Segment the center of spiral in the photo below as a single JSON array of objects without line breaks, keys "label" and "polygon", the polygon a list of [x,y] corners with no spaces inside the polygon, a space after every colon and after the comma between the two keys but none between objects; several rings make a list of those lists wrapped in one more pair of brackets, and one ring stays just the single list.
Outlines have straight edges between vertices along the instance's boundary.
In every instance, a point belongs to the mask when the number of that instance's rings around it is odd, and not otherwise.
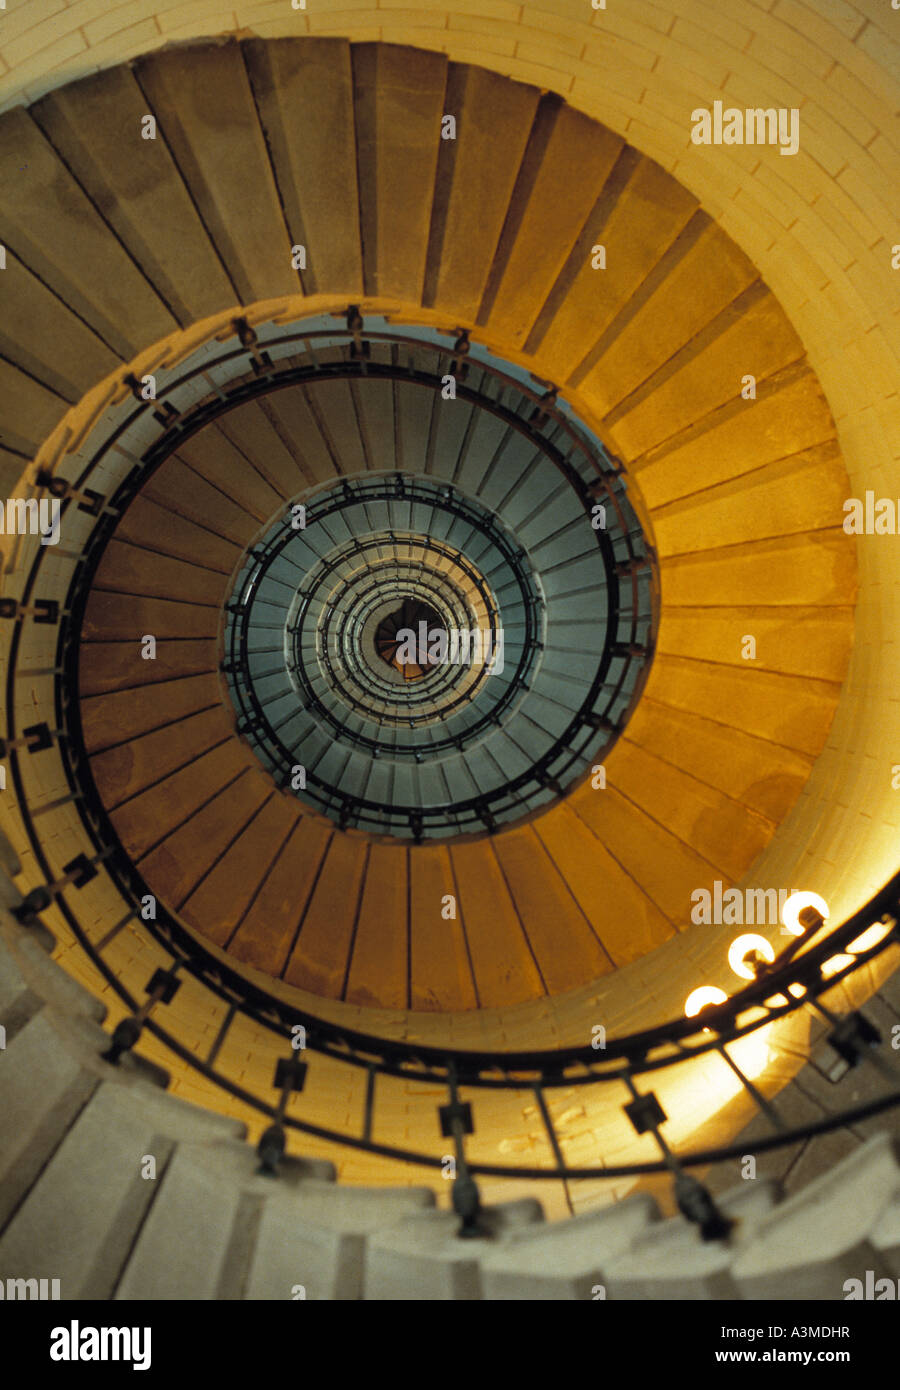
[{"label": "center of spiral", "polygon": [[[408,596],[403,598],[398,607],[381,619],[375,631],[374,643],[377,654],[383,662],[400,673],[406,681],[418,680],[439,663],[439,656],[434,654],[433,637],[444,631],[437,611],[417,596]],[[410,641],[410,634],[414,634],[414,641]]]}]

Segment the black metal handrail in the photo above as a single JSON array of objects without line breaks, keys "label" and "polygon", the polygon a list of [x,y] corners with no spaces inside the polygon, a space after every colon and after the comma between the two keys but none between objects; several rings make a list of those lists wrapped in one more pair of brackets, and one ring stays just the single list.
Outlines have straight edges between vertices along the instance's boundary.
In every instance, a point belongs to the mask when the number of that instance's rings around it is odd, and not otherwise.
[{"label": "black metal handrail", "polygon": [[[451,1103],[460,1086],[477,1093],[479,1089],[531,1090],[540,1096],[556,1088],[607,1082],[626,1083],[634,1099],[625,1113],[646,1102],[658,1104],[652,1092],[638,1092],[635,1082],[641,1077],[717,1050],[799,1009],[816,1008],[836,1026],[829,1038],[854,1065],[864,1061],[878,1036],[860,1013],[836,1019],[819,998],[890,947],[900,945],[900,878],[899,874],[859,911],[820,941],[798,953],[794,944],[753,982],[722,1005],[704,1010],[700,1019],[682,1018],[609,1042],[602,1063],[590,1046],[533,1052],[475,1052],[389,1041],[308,1016],[304,1057],[319,1052],[367,1071],[370,1079],[381,1074],[447,1085]],[[183,938],[169,941],[165,928],[159,938],[173,950],[174,963],[169,977],[159,971],[149,983],[146,1000],[139,1006],[108,966],[77,920],[67,895],[79,883],[70,881],[30,895],[16,912],[22,922],[33,923],[53,903],[60,909],[93,962],[134,1013],[116,1028],[110,1058],[137,1044],[144,1027],[186,1063],[242,1101],[277,1121],[277,1126],[384,1157],[438,1169],[443,1159],[424,1152],[371,1140],[374,1087],[369,1086],[361,1134],[318,1125],[267,1101],[216,1071],[213,1063],[235,1013],[247,1011],[246,985],[235,994],[227,970],[204,982],[229,1000],[229,1014],[205,1061],[151,1016],[157,1004],[164,1003],[176,971],[183,968],[197,974],[198,957],[186,952]],[[639,1133],[651,1131],[663,1150],[663,1158],[616,1164],[539,1166],[466,1161],[466,1176],[571,1181],[672,1173],[685,1214],[705,1225],[712,1200],[698,1184],[685,1189],[686,1170],[749,1154],[763,1153],[874,1116],[900,1103],[900,1072],[885,1095],[802,1125],[776,1127],[775,1133],[716,1147],[672,1152],[659,1132],[667,1117],[660,1111],[647,1122],[633,1121]],[[820,967],[875,923],[890,927],[879,940],[838,971],[825,977]],[[788,994],[783,1005],[758,1008],[793,984],[805,986],[803,998]],[[554,1151],[562,1153],[549,1109],[540,1106]],[[287,1041],[303,1012],[286,1010],[283,1038]],[[758,1103],[756,1088],[729,1057],[748,1095]],[[272,1083],[290,1094],[290,1069],[284,1081],[281,1063]],[[272,1012],[255,1017],[259,1023],[279,1031]],[[612,1059],[622,1059],[618,1069],[608,1067]],[[15,750],[9,756],[18,777]],[[757,1016],[737,1022],[751,1010]],[[880,1070],[894,1070],[881,1060]]]}]

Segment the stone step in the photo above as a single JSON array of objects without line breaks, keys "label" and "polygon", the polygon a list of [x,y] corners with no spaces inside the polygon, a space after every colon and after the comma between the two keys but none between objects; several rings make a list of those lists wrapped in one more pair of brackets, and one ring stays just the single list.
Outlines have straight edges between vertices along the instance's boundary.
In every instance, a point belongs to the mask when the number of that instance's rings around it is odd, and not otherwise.
[{"label": "stone step", "polygon": [[[880,1217],[877,1226],[871,1237],[871,1244],[893,1275],[900,1276],[900,1197],[894,1196],[889,1202]],[[864,1276],[861,1270],[855,1277],[860,1278]]]},{"label": "stone step", "polygon": [[731,1276],[733,1262],[778,1202],[781,1191],[776,1184],[763,1180],[755,1180],[722,1196],[716,1203],[720,1211],[736,1223],[727,1239],[704,1241],[697,1226],[679,1216],[651,1228],[636,1239],[631,1249],[612,1259],[606,1271],[607,1297],[613,1299],[726,1299],[739,1297]]},{"label": "stone step", "polygon": [[[564,380],[579,367],[586,355],[584,324],[589,324],[595,341],[630,299],[685,226],[699,205],[684,187],[672,181],[659,165],[628,148],[614,167],[598,195],[586,237],[583,231],[563,272],[564,291],[554,286],[527,338],[525,351],[547,353],[553,357],[557,379]],[[589,253],[594,242],[602,243],[606,248],[607,270],[597,275]],[[641,236],[635,236],[635,224],[641,225]]]},{"label": "stone step", "polygon": [[118,364],[116,357],[100,339],[25,266],[15,259],[9,258],[4,276],[4,351],[17,368],[38,378],[67,402],[75,402],[100,379],[114,370]]},{"label": "stone step", "polygon": [[757,283],[724,309],[713,321],[607,418],[612,447],[629,458],[643,455],[740,394],[742,373],[748,372],[760,382],[803,357],[803,346],[774,296]]},{"label": "stone step", "polygon": [[283,506],[284,499],[280,491],[270,485],[262,474],[242,452],[232,444],[224,432],[214,425],[209,429],[198,433],[192,437],[179,443],[177,457],[198,475],[215,486],[258,523],[264,523]]},{"label": "stone step", "polygon": [[[588,920],[595,926],[614,965],[624,966],[675,934],[673,925],[657,907],[642,886],[620,864],[567,802],[545,813],[535,825],[535,831]],[[606,795],[604,788],[591,789],[597,799]]]},{"label": "stone step", "polygon": [[21,873],[21,862],[12,844],[6,834],[0,829],[0,868],[2,875],[11,880]]},{"label": "stone step", "polygon": [[[875,1244],[876,1236],[894,1219],[890,1215],[900,1195],[900,1142],[884,1133],[870,1140],[782,1204],[760,1223],[752,1241],[736,1258],[730,1273],[742,1299],[842,1299],[843,1281],[872,1269],[876,1277],[891,1275],[889,1263]],[[891,1250],[890,1235],[885,1250]]]},{"label": "stone step", "polygon": [[506,1004],[540,996],[544,992],[539,973],[530,952],[523,949],[524,929],[490,841],[483,840],[453,844],[449,851],[459,904],[459,913],[464,924],[481,1006],[487,1008],[502,1007]]},{"label": "stone step", "polygon": [[447,62],[445,55],[386,44],[360,43],[351,48],[359,188],[360,223],[364,260],[364,286],[366,294],[419,300],[423,290],[435,173],[437,165],[446,85]]},{"label": "stone step", "polygon": [[658,267],[618,315],[595,348],[589,364],[575,373],[574,382],[586,385],[605,412],[626,398],[675,355],[687,338],[701,330],[758,277],[754,267],[744,253],[702,212],[696,213]]},{"label": "stone step", "polygon": [[32,114],[94,205],[101,209],[117,237],[183,325],[230,307],[235,295],[165,142],[165,121],[157,139],[142,139],[142,125],[149,108],[131,68],[122,65],[51,92],[33,107]]},{"label": "stone step", "polygon": [[306,1298],[328,1298],[345,1301],[363,1298],[363,1272],[371,1236],[435,1205],[431,1189],[324,1186],[318,1182],[307,1182],[292,1191],[281,1188],[270,1197],[263,1211],[244,1297],[251,1299],[289,1298],[296,1283],[302,1285]]},{"label": "stone step", "polygon": [[493,1300],[591,1299],[606,1296],[594,1291],[606,1287],[605,1268],[661,1218],[656,1201],[647,1194],[640,1194],[603,1209],[550,1224],[512,1232],[500,1247],[488,1250],[480,1262],[483,1298]]},{"label": "stone step", "polygon": [[[159,119],[161,135],[178,169],[187,171],[192,199],[241,302],[248,303],[301,292],[299,274],[292,269],[291,246],[241,50],[236,43],[178,47],[152,52],[140,59],[135,69],[142,93]],[[255,189],[251,202],[245,197],[248,187]]]},{"label": "stone step", "polygon": [[[493,843],[497,858],[534,954],[550,992],[561,992],[576,987],[586,980],[594,980],[610,971],[611,963],[589,922],[573,899],[537,834],[531,827],[522,827],[496,837]],[[565,950],[560,949],[560,941],[565,940]]]},{"label": "stone step", "polygon": [[[443,111],[454,115],[457,125],[456,141],[441,141],[437,167],[423,302],[430,306],[453,306],[452,312],[474,320],[486,285],[539,98],[538,89],[518,83],[512,84],[485,69],[451,62]],[[499,147],[505,156],[492,180],[484,180],[483,170]]]},{"label": "stone step", "polygon": [[21,906],[27,888],[20,889],[13,879],[21,874],[21,865],[13,858],[16,868],[9,870],[0,865],[0,937],[5,941],[7,950],[15,957],[18,949],[18,942],[26,935],[39,945],[46,954],[51,954],[56,944],[56,939],[52,932],[38,919],[25,929],[20,926],[17,919],[12,917],[12,910]]},{"label": "stone step", "polygon": [[452,1211],[432,1211],[419,1214],[373,1235],[368,1242],[363,1296],[368,1300],[408,1300],[414,1290],[416,1300],[477,1300],[483,1297],[480,1263],[486,1252],[518,1230],[543,1220],[542,1208],[536,1199],[526,1198],[485,1208],[482,1218],[487,1235],[464,1239],[459,1237],[460,1218]]},{"label": "stone step", "polygon": [[169,772],[159,781],[127,800],[112,813],[112,820],[127,851],[138,860],[245,773],[255,780],[263,776],[249,750],[235,737],[196,755],[177,770]]},{"label": "stone step", "polygon": [[449,853],[446,847],[421,846],[415,855],[410,855],[409,872],[409,892],[410,914],[415,926],[410,942],[410,1004],[413,1009],[432,1009],[461,1010],[474,1008],[476,1000],[472,969],[460,916],[445,921],[434,905],[442,902],[447,894],[455,896],[455,884]]},{"label": "stone step", "polygon": [[4,1031],[0,1038],[0,1051],[8,1046],[13,1038],[42,1006],[42,1001],[23,974],[17,959],[0,938],[0,1026]]},{"label": "stone step", "polygon": [[127,543],[116,537],[109,542],[98,566],[94,581],[99,589],[179,601],[189,594],[192,602],[205,607],[220,608],[227,596],[227,576],[190,559],[162,555],[140,541]]},{"label": "stone step", "polygon": [[8,946],[30,990],[55,1011],[67,1017],[78,1017],[102,1023],[108,1013],[105,1004],[55,963],[29,929],[13,929],[7,936]]},{"label": "stone step", "polygon": [[[34,274],[33,286],[45,285],[82,319],[123,361],[128,361],[148,342],[156,342],[174,329],[177,324],[153,286],[133,261],[48,140],[24,108],[19,107],[7,113],[0,126],[0,177],[6,187],[17,187],[16,200],[7,202],[0,217],[0,239]],[[15,393],[3,391],[9,410],[18,404]],[[133,132],[137,145],[142,145],[140,130]],[[36,437],[40,443],[48,430]]]},{"label": "stone step", "polygon": [[507,217],[478,316],[478,324],[487,324],[497,335],[509,335],[518,345],[522,345],[559,277],[586,223],[590,226],[598,192],[603,187],[624,145],[622,139],[549,95],[542,99],[516,180]]},{"label": "stone step", "polygon": [[[56,1129],[54,1151],[0,1238],[0,1277],[59,1278],[62,1298],[109,1298],[147,1212],[159,1195],[162,1177],[178,1140],[210,1140],[224,1136],[241,1137],[245,1128],[237,1122],[204,1112],[146,1086],[95,1082],[80,1075],[63,1080],[67,1058],[63,1050],[51,1056],[59,1082],[53,1106],[40,1111],[45,1123],[49,1112]],[[156,1177],[144,1176],[149,1158],[155,1159]],[[34,1086],[34,1071],[22,1072],[30,1091]],[[20,1096],[20,1107],[27,1112],[29,1101]],[[88,1103],[83,1106],[85,1085],[88,1089]]]},{"label": "stone step", "polygon": [[285,1158],[278,1179],[259,1174],[259,1162],[250,1146],[228,1143],[178,1145],[159,1180],[158,1196],[147,1215],[115,1295],[116,1299],[225,1299],[242,1297],[246,1263],[263,1213],[271,1197],[280,1190],[293,1197],[299,1184],[314,1178],[320,1188],[334,1179],[334,1165],[320,1160]]},{"label": "stone step", "polygon": [[0,1155],[0,1231],[9,1219],[97,1086],[97,1080],[68,1049],[64,1040],[53,1026],[47,1013],[42,1008],[9,1040],[6,1048],[0,1051]]},{"label": "stone step", "polygon": [[352,296],[362,292],[362,248],[360,242],[350,46],[344,39],[307,37],[268,41],[251,40],[244,45],[245,58],[289,226],[298,235],[303,228],[308,270],[303,277],[305,293],[311,294],[326,288],[340,289]]}]

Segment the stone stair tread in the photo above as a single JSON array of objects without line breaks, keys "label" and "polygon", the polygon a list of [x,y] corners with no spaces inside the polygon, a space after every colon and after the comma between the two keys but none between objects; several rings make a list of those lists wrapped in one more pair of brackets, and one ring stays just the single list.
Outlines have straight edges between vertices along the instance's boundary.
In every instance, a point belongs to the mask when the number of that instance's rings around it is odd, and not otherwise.
[{"label": "stone stair tread", "polygon": [[482,1275],[486,1298],[531,1298],[564,1297],[577,1287],[588,1297],[593,1283],[602,1281],[602,1271],[606,1263],[631,1246],[642,1233],[659,1222],[660,1212],[654,1197],[642,1193],[601,1209],[550,1223],[511,1231],[502,1244],[486,1251],[481,1260]]},{"label": "stone stair tread", "polygon": [[217,1164],[213,1146],[178,1145],[160,1179],[158,1194],[144,1221],[114,1296],[118,1300],[143,1299],[178,1300],[212,1299],[229,1295],[221,1286],[228,1277],[229,1252],[240,1221],[242,1192],[239,1184],[222,1181],[221,1164]]},{"label": "stone stair tread", "polygon": [[[246,1125],[241,1121],[200,1107],[174,1094],[142,1084],[142,1078],[136,1078],[133,1086],[117,1086],[121,1094],[121,1105],[146,1116],[160,1127],[160,1131],[179,1143],[202,1142],[210,1144],[227,1139],[242,1139],[246,1134]],[[116,1086],[117,1081],[105,1083],[108,1087]]]},{"label": "stone stair tread", "polygon": [[393,1300],[409,1298],[409,1288],[417,1289],[417,1300],[479,1300],[482,1296],[479,1265],[490,1240],[503,1240],[516,1230],[543,1220],[542,1208],[536,1199],[525,1198],[484,1208],[480,1219],[489,1232],[486,1236],[464,1239],[459,1237],[460,1218],[453,1210],[438,1210],[420,1213],[372,1235],[368,1241],[364,1288],[366,1299]]},{"label": "stone stair tread", "polygon": [[703,1298],[736,1296],[730,1286],[728,1272],[741,1248],[754,1237],[759,1226],[778,1206],[781,1190],[777,1183],[760,1179],[731,1190],[717,1199],[718,1209],[736,1223],[727,1240],[704,1241],[697,1226],[680,1216],[649,1227],[635,1239],[631,1247],[612,1259],[605,1271],[608,1293],[611,1298]]},{"label": "stone stair tread", "polygon": [[[142,1084],[129,1085],[114,1081],[100,1083],[80,1071],[75,1074],[82,1087],[97,1087],[77,1117],[59,1115],[61,1127],[67,1131],[0,1239],[0,1266],[14,1274],[41,1255],[41,1276],[61,1278],[63,1297],[108,1297],[147,1207],[155,1198],[160,1177],[178,1138],[196,1141],[244,1134],[242,1123],[208,1112]],[[156,1158],[157,1178],[143,1178],[142,1165],[147,1155]],[[45,1035],[40,1041],[57,1068],[68,1059],[50,1050]],[[33,1087],[33,1072],[23,1072]],[[67,1092],[77,1094],[70,1078]],[[34,1022],[47,1027],[41,1016]]]},{"label": "stone stair tread", "polygon": [[[415,1253],[423,1249],[433,1253],[436,1258],[454,1258],[457,1250],[465,1250],[479,1241],[458,1240],[457,1233],[461,1220],[453,1210],[436,1209],[411,1215],[408,1220],[377,1237],[378,1244]],[[520,1198],[512,1201],[494,1204],[484,1208],[479,1219],[486,1226],[491,1237],[508,1238],[513,1232],[543,1221],[543,1212],[539,1202],[533,1198]]]},{"label": "stone stair tread", "polygon": [[4,832],[0,829],[0,871],[0,878],[5,877],[8,882],[20,874],[22,870],[20,861],[12,844]]},{"label": "stone stair tread", "polygon": [[0,940],[0,1024],[5,1028],[7,1044],[41,1006],[42,1002],[25,977],[13,952]]},{"label": "stone stair tread", "polygon": [[255,1152],[247,1145],[225,1140],[207,1145],[179,1144],[167,1167],[160,1186],[159,1198],[150,1210],[116,1293],[116,1299],[290,1298],[297,1283],[313,1298],[358,1298],[365,1232],[433,1202],[430,1190],[338,1189],[334,1184],[334,1167],[325,1161],[287,1156],[280,1165],[277,1179],[261,1173]]},{"label": "stone stair tread", "polygon": [[893,1272],[900,1273],[900,1199],[894,1197],[879,1219],[877,1227],[870,1237],[872,1246],[888,1261]]},{"label": "stone stair tread", "polygon": [[156,1183],[140,1176],[145,1157],[152,1154],[161,1167],[171,1154],[172,1142],[162,1135],[153,1109],[135,1101],[131,1090],[113,1085],[101,1085],[80,1113],[0,1238],[0,1274],[17,1274],[26,1267],[32,1276],[60,1278],[62,1298],[108,1298],[148,1205],[156,1196]]},{"label": "stone stair tread", "polygon": [[199,1152],[194,1145],[186,1142],[181,1143],[181,1149],[188,1158],[197,1159],[201,1157],[209,1173],[215,1172],[221,1181],[237,1187],[248,1187],[264,1195],[269,1194],[274,1187],[297,1191],[314,1181],[319,1189],[331,1186],[335,1180],[335,1167],[331,1161],[287,1154],[279,1161],[277,1178],[260,1172],[260,1163],[254,1148],[230,1136],[223,1136]]},{"label": "stone stair tread", "polygon": [[[109,1079],[109,1069],[100,1056],[110,1047],[111,1035],[100,1026],[107,1013],[107,1007],[65,974],[64,970],[53,962],[33,936],[11,927],[7,935],[24,957],[24,962],[10,945],[0,937],[0,1024],[5,1028],[7,1046],[38,1012],[44,1011],[46,1025],[55,1030],[58,1039],[50,1047],[66,1047],[86,1072],[93,1072],[102,1079]],[[117,1074],[121,1080],[139,1079],[164,1089],[171,1078],[163,1068],[130,1051],[119,1060]]]},{"label": "stone stair tread", "polygon": [[115,67],[47,94],[34,109],[37,121],[96,207],[101,207],[121,244],[138,261],[165,301],[173,306],[180,323],[212,314],[228,302],[230,286],[163,140],[146,141],[148,148],[141,151],[143,177],[131,180],[128,171],[135,156],[116,141],[112,133],[139,124],[147,104],[129,67]]},{"label": "stone stair tread", "polygon": [[364,1237],[303,1221],[293,1212],[286,1218],[283,1202],[276,1201],[265,1206],[261,1212],[253,1258],[248,1272],[244,1298],[255,1301],[295,1297],[294,1291],[299,1285],[303,1291],[301,1297],[319,1300],[355,1300],[361,1296],[362,1265]]},{"label": "stone stair tread", "polygon": [[48,1003],[65,1014],[83,1016],[102,1023],[107,1013],[106,1005],[58,965],[52,959],[36,940],[23,931],[15,940],[13,950],[25,978],[33,989]]},{"label": "stone stair tread", "polygon": [[360,1300],[363,1292],[363,1274],[366,1252],[374,1232],[406,1219],[412,1213],[434,1205],[434,1196],[430,1189],[412,1188],[386,1189],[327,1186],[313,1180],[291,1191],[276,1190],[265,1205],[260,1222],[244,1297],[252,1300],[290,1298],[295,1285],[302,1285],[307,1299]]},{"label": "stone stair tread", "polygon": [[0,1130],[0,1231],[26,1193],[97,1085],[97,1080],[69,1052],[43,1010],[33,1016],[0,1053],[0,1114],[4,1118]]},{"label": "stone stair tread", "polygon": [[4,940],[9,951],[15,958],[17,943],[26,936],[39,945],[46,954],[50,956],[56,945],[56,936],[39,920],[35,920],[26,928],[21,927],[17,920],[12,918],[12,910],[20,907],[23,901],[23,894],[13,881],[0,867],[0,935],[0,939]]},{"label": "stone stair tread", "polygon": [[785,1201],[760,1223],[751,1242],[738,1254],[731,1271],[743,1297],[838,1298],[843,1278],[856,1275],[859,1269],[871,1268],[886,1275],[889,1271],[875,1249],[873,1237],[881,1225],[885,1213],[900,1195],[900,1141],[885,1133],[876,1136]]},{"label": "stone stair tread", "polygon": [[105,1081],[116,1081],[122,1084],[147,1084],[164,1091],[170,1082],[170,1073],[133,1050],[123,1054],[113,1068],[102,1056],[109,1048],[113,1035],[94,1020],[82,1017],[67,1018],[48,1009],[48,1020],[64,1035],[69,1044],[78,1054],[83,1065]]},{"label": "stone stair tread", "polygon": [[435,1195],[429,1187],[361,1187],[340,1184],[328,1185],[313,1180],[301,1186],[294,1199],[294,1205],[303,1219],[319,1224],[363,1234],[368,1234],[419,1212],[435,1208]]}]

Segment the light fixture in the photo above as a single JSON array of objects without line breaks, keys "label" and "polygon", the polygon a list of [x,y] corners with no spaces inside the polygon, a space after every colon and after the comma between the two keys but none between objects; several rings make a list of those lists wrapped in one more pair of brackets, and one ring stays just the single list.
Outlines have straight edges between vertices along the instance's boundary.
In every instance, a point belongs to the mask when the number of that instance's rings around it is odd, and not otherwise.
[{"label": "light fixture", "polygon": [[773,962],[775,957],[774,947],[762,936],[754,933],[745,933],[734,940],[728,951],[728,961],[733,971],[742,979],[753,980],[757,977],[751,957],[754,955],[761,956],[769,963]]},{"label": "light fixture", "polygon": [[[755,1078],[764,1070],[770,1059],[770,1054],[767,1042],[770,1025],[765,1025],[755,1033],[733,1041],[727,1050],[721,1047],[725,1057],[747,1077]],[[705,1009],[726,1001],[728,996],[722,989],[712,986],[700,986],[687,997],[684,1008],[685,1016],[689,1018],[696,1016]],[[711,1029],[704,1028],[705,1033]]]},{"label": "light fixture", "polygon": [[[785,932],[795,936],[801,936],[811,929],[816,930],[830,916],[827,902],[818,894],[811,892],[798,892],[789,896],[783,905],[781,914]],[[803,923],[800,919],[801,913],[808,919]]]},{"label": "light fixture", "polygon": [[710,986],[702,986],[694,990],[687,998],[684,1008],[685,1016],[689,1018],[697,1016],[704,1008],[724,1002],[729,998],[724,991],[716,987]]}]

